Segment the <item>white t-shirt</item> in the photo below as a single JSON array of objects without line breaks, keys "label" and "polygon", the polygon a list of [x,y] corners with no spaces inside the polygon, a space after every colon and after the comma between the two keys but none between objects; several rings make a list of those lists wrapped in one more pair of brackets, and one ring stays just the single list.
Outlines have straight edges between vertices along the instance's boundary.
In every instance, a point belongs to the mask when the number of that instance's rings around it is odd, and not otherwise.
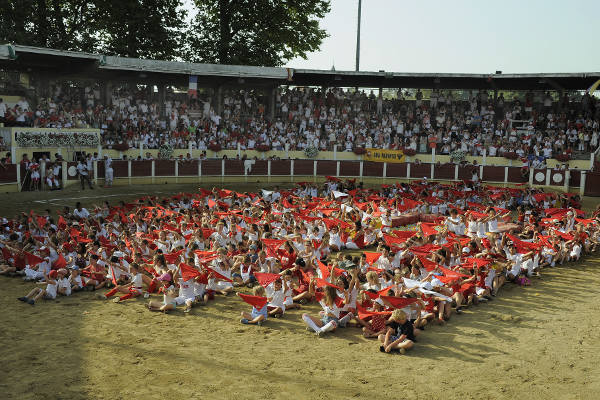
[{"label": "white t-shirt", "polygon": [[134,276],[133,276],[131,280],[133,289],[134,288],[142,288],[143,283],[142,274],[138,273]]},{"label": "white t-shirt", "polygon": [[334,318],[339,318],[340,312],[340,310],[335,303],[330,307],[331,306],[326,305],[325,301],[324,300],[320,302],[320,303],[323,309],[325,315],[332,315],[336,317]]},{"label": "white t-shirt", "polygon": [[497,219],[493,219],[489,221],[488,220],[487,226],[488,224],[488,232],[498,233],[498,221]]},{"label": "white t-shirt", "polygon": [[267,297],[268,297],[272,298],[271,303],[270,301],[268,305],[272,307],[279,307],[285,310],[284,302],[285,296],[285,292],[284,294],[283,288],[279,290],[275,291],[272,286],[272,284],[271,284],[267,286],[266,291]]},{"label": "white t-shirt", "polygon": [[88,218],[90,215],[87,209],[86,208],[82,208],[81,210],[76,209],[73,211],[73,215],[79,218]]},{"label": "white t-shirt", "polygon": [[181,278],[178,279],[179,289],[179,297],[188,298],[194,298],[195,296],[195,290],[194,281],[192,280],[185,281]]},{"label": "white t-shirt", "polygon": [[76,168],[78,172],[80,175],[87,176],[88,174],[88,168],[85,164],[79,163]]}]

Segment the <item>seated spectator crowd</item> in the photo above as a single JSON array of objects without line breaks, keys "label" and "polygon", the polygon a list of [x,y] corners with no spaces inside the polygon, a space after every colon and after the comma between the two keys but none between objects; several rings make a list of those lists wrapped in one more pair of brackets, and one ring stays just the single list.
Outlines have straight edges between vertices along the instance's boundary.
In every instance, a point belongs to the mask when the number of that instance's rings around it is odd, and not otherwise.
[{"label": "seated spectator crowd", "polygon": [[[386,92],[385,98],[370,92],[333,88],[325,89],[282,87],[276,93],[274,119],[268,117],[266,96],[255,90],[225,90],[221,113],[215,105],[215,97],[201,93],[199,98],[189,98],[187,93],[168,92],[166,101],[161,106],[149,90],[115,88],[108,104],[102,104],[99,87],[72,88],[57,84],[51,89],[52,97],[39,99],[35,108],[24,97],[13,107],[8,107],[0,101],[0,118],[8,125],[62,128],[101,128],[103,147],[108,148],[135,148],[156,149],[165,143],[177,149],[190,148],[202,150],[217,148],[249,150],[253,149],[300,150],[312,147],[321,150],[351,151],[356,148],[411,149],[419,153],[430,152],[433,146],[439,155],[459,151],[472,155],[498,156],[512,152],[521,158],[529,156],[548,158],[561,154],[575,155],[596,151],[599,145],[600,113],[596,98],[587,94],[577,99],[564,96],[556,100],[550,93],[527,92],[522,99],[505,99],[501,93],[495,100],[486,91],[470,92],[458,99],[453,91],[432,91],[426,100],[421,90],[409,91]],[[518,129],[511,121],[520,121]]]}]

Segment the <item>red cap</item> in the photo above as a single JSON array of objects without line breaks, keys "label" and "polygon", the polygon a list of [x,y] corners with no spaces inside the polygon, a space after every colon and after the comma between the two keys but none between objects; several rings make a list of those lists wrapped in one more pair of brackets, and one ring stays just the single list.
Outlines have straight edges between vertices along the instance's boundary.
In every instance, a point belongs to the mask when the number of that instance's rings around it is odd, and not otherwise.
[{"label": "red cap", "polygon": [[53,279],[57,278],[58,274],[56,270],[51,270],[48,276]]}]

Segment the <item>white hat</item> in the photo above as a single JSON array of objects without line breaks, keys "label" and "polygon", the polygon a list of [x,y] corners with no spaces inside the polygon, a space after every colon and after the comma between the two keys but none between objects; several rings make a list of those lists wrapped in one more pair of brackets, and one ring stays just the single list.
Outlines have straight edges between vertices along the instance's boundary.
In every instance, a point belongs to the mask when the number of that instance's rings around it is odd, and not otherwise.
[{"label": "white hat", "polygon": [[383,300],[381,298],[377,298],[374,302],[382,306],[384,306]]}]

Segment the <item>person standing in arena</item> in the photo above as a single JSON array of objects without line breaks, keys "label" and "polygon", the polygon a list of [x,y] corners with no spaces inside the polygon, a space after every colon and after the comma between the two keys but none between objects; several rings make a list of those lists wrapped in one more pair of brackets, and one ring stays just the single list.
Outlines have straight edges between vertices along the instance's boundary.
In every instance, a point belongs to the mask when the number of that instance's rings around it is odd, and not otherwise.
[{"label": "person standing in arena", "polygon": [[112,187],[113,179],[113,177],[112,158],[106,155],[104,156],[105,176],[105,187]]},{"label": "person standing in arena", "polygon": [[93,187],[89,177],[89,170],[83,158],[80,158],[77,167],[76,167],[80,177],[81,185],[81,189],[84,190],[85,188],[85,182],[87,181],[88,184],[90,189],[93,189]]}]

